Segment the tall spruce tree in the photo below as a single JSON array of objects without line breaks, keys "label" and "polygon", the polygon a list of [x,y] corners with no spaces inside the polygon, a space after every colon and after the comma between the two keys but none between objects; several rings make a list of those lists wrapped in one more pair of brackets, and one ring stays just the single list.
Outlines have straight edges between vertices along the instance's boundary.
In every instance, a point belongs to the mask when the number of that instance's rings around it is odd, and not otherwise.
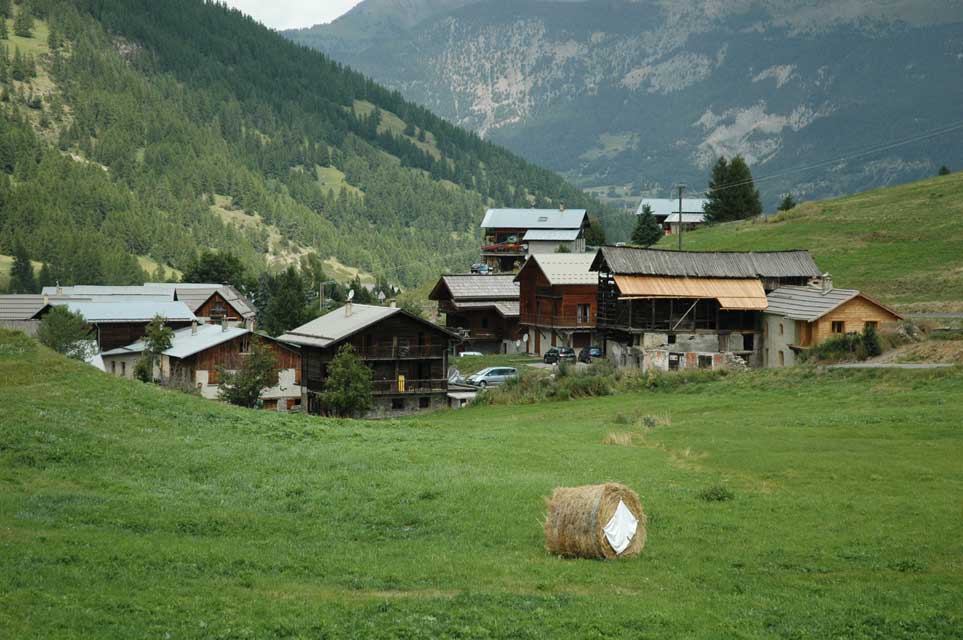
[{"label": "tall spruce tree", "polygon": [[29,7],[25,5],[21,5],[20,9],[14,20],[14,32],[16,36],[27,38],[32,37],[33,27],[34,26],[32,14]]},{"label": "tall spruce tree", "polygon": [[307,296],[304,281],[292,265],[285,271],[270,279],[266,287],[269,297],[260,318],[262,326],[267,333],[274,336],[279,335],[304,323],[306,319],[306,306]]},{"label": "tall spruce tree", "polygon": [[28,254],[22,243],[18,243],[14,251],[14,262],[11,272],[9,288],[11,293],[18,294],[31,294],[39,292],[34,274],[32,265]]},{"label": "tall spruce tree", "polygon": [[633,244],[645,247],[648,247],[658,242],[662,236],[663,232],[654,216],[650,205],[646,204],[642,208],[642,212],[639,214],[637,222],[631,238]]},{"label": "tall spruce tree", "polygon": [[793,198],[791,193],[787,193],[782,200],[778,208],[779,211],[788,211],[795,207],[796,203]]},{"label": "tall spruce tree", "polygon": [[758,190],[755,188],[751,172],[746,162],[739,154],[730,161],[721,156],[714,166],[709,184],[708,201],[703,208],[708,222],[720,222],[752,218],[762,214],[762,205]]}]

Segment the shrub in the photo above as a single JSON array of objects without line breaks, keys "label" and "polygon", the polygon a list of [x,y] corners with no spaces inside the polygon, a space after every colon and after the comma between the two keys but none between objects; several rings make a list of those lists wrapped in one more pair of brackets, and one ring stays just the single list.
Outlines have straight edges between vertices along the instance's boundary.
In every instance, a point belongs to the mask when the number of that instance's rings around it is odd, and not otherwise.
[{"label": "shrub", "polygon": [[81,314],[72,312],[65,306],[54,306],[44,317],[41,321],[37,336],[40,342],[46,346],[68,357],[84,361],[96,352],[92,336],[92,330]]},{"label": "shrub", "polygon": [[730,489],[722,485],[713,485],[702,490],[698,495],[699,498],[707,502],[719,502],[730,501],[734,499],[735,495]]},{"label": "shrub", "polygon": [[257,405],[263,391],[278,384],[279,372],[276,356],[273,351],[259,340],[252,340],[251,353],[246,357],[240,369],[236,372],[231,372],[219,370],[222,380],[219,391],[220,398],[234,405],[253,408]]},{"label": "shrub", "polygon": [[324,390],[320,395],[321,402],[327,412],[340,417],[349,417],[363,414],[371,408],[372,372],[357,355],[350,344],[344,344],[329,365],[329,375],[324,385]]}]

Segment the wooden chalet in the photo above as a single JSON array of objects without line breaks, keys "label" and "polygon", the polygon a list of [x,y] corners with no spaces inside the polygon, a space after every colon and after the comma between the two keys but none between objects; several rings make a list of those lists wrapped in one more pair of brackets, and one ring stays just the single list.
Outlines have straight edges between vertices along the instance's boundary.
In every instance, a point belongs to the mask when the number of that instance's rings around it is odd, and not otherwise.
[{"label": "wooden chalet", "polygon": [[278,339],[301,346],[302,359],[303,403],[309,413],[318,414],[324,412],[318,394],[322,392],[328,376],[328,366],[343,344],[351,344],[357,354],[373,372],[373,406],[367,417],[384,417],[446,407],[448,403],[448,356],[450,344],[457,341],[457,334],[399,308],[350,303],[282,335]]},{"label": "wooden chalet", "polygon": [[[170,348],[161,353],[155,369],[155,377],[177,385],[197,390],[204,398],[215,399],[219,398],[220,382],[219,368],[233,372],[242,366],[244,358],[250,353],[252,341],[256,339],[267,345],[276,356],[279,370],[279,383],[261,394],[264,408],[286,411],[301,403],[301,361],[299,348],[268,336],[255,333],[245,327],[231,326],[225,319],[222,323],[210,324],[193,323],[188,327],[175,331]],[[133,378],[134,366],[147,347],[141,339],[125,346],[104,351],[101,355],[105,372],[121,377]]]},{"label": "wooden chalet", "polygon": [[758,252],[685,252],[619,247],[602,247],[593,261],[592,269],[598,272],[598,329],[604,340],[606,353],[622,365],[668,369],[692,367],[715,368],[730,366],[762,366],[763,313],[768,307],[766,292],[785,286],[803,285],[822,276],[807,251]]},{"label": "wooden chalet", "polygon": [[81,314],[94,331],[94,337],[100,350],[105,351],[131,344],[146,335],[146,326],[157,316],[164,318],[167,325],[176,330],[185,327],[189,327],[197,318],[183,302],[127,301],[110,302],[69,300],[56,303],[66,306],[70,311]]},{"label": "wooden chalet", "polygon": [[568,210],[563,207],[559,209],[488,209],[481,225],[484,236],[484,243],[481,249],[481,260],[496,272],[513,272],[520,266],[528,255],[556,252],[561,246],[573,253],[585,252],[585,235],[590,225],[587,213],[584,209]]},{"label": "wooden chalet", "polygon": [[164,289],[172,291],[174,300],[184,302],[201,322],[210,322],[219,323],[225,320],[231,325],[245,326],[250,329],[255,329],[257,308],[231,285],[191,283],[145,283],[145,289]]},{"label": "wooden chalet", "polygon": [[598,295],[598,275],[590,270],[595,254],[552,253],[531,255],[516,277],[520,290],[520,322],[522,329],[528,336],[526,343],[528,353],[542,355],[551,348],[557,346],[568,346],[578,349],[594,345],[595,341]]},{"label": "wooden chalet", "polygon": [[430,299],[438,302],[439,313],[445,313],[445,326],[462,338],[455,350],[460,351],[476,351],[488,354],[517,352],[516,342],[520,339],[519,326],[519,286],[512,275],[450,274],[441,277],[429,295]]},{"label": "wooden chalet", "polygon": [[808,286],[787,286],[778,288],[767,295],[768,307],[765,313],[764,334],[764,354],[765,366],[772,367],[790,366],[796,363],[796,358],[801,351],[817,345],[833,336],[862,332],[867,325],[876,328],[902,320],[902,315],[857,290],[833,288],[831,278],[825,277],[821,283]]}]

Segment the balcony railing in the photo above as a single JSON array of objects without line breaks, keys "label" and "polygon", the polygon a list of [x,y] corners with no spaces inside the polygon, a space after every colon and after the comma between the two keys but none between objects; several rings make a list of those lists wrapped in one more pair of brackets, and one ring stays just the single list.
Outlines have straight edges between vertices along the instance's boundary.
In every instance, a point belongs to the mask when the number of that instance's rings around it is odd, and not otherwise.
[{"label": "balcony railing", "polygon": [[448,391],[448,383],[447,379],[405,380],[402,388],[399,380],[393,379],[391,380],[376,380],[372,382],[372,393],[376,395],[417,394]]},{"label": "balcony railing", "polygon": [[597,325],[595,319],[590,316],[564,315],[527,313],[522,312],[520,318],[521,324],[549,327],[566,328],[593,328]]},{"label": "balcony railing", "polygon": [[520,243],[499,243],[497,244],[489,244],[481,246],[481,252],[484,254],[525,254],[525,247]]},{"label": "balcony railing", "polygon": [[370,347],[359,350],[360,357],[365,360],[387,360],[410,359],[441,359],[447,351],[446,347],[438,345],[413,345],[407,346],[401,345],[397,346],[387,345],[386,346]]}]

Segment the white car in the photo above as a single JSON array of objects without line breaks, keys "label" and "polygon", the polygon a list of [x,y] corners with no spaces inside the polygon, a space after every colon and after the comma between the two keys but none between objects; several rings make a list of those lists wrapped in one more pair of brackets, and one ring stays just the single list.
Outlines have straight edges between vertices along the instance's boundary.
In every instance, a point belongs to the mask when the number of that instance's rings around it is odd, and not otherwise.
[{"label": "white car", "polygon": [[484,355],[480,352],[474,351],[464,351],[459,354],[459,357],[479,357]]},{"label": "white car", "polygon": [[516,379],[518,375],[517,369],[510,367],[489,367],[478,372],[470,376],[466,379],[466,383],[482,388],[499,385],[510,379]]}]

